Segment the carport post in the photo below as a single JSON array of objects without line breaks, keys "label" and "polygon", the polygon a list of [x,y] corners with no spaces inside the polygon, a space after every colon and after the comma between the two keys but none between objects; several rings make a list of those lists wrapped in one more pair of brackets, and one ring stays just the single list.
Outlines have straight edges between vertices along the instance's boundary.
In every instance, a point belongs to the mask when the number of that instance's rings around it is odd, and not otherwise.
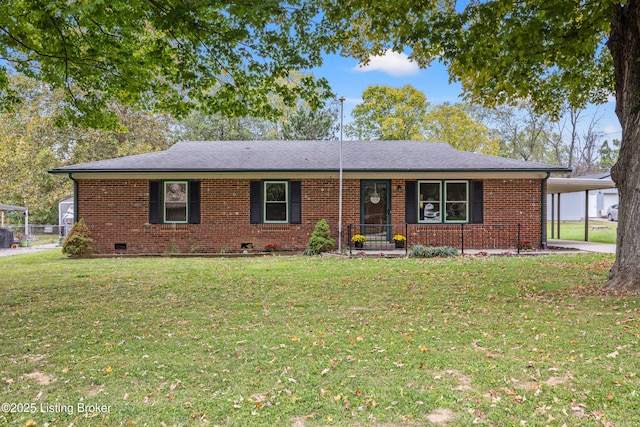
[{"label": "carport post", "polygon": [[561,218],[560,211],[561,211],[560,206],[561,193],[558,193],[558,201],[557,206],[558,204],[557,217],[557,239],[560,239],[560,216]]},{"label": "carport post", "polygon": [[588,215],[589,207],[589,190],[585,190],[585,235],[584,242],[588,241],[588,235],[589,219]]},{"label": "carport post", "polygon": [[551,194],[551,238],[554,239],[555,237],[555,222],[554,224],[555,216],[555,194]]}]

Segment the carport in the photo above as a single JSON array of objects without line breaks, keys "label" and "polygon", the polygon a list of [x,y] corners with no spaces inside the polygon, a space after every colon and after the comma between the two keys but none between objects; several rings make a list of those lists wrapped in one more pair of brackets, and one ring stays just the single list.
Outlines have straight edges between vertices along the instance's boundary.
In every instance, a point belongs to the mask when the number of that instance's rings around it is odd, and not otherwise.
[{"label": "carport", "polygon": [[[570,178],[549,178],[547,181],[547,194],[551,194],[551,228],[552,232],[551,239],[555,238],[560,239],[561,231],[560,222],[560,214],[561,194],[566,193],[572,193],[584,191],[585,193],[584,219],[585,217],[584,241],[588,241],[589,220],[588,211],[588,192],[592,190],[615,188],[615,184],[610,178],[602,179]],[[557,237],[555,234],[555,223],[557,223]],[[554,216],[557,212],[557,220],[554,224]]]},{"label": "carport", "polygon": [[28,207],[16,206],[12,205],[0,204],[0,226],[4,227],[5,223],[5,212],[14,212],[16,211],[25,213],[25,234],[29,235],[28,234]]},{"label": "carport", "polygon": [[[25,212],[25,235],[28,235],[28,229],[29,231],[28,222],[28,207],[16,206],[12,205],[0,204],[0,227],[4,228],[5,222],[5,212]],[[4,241],[8,238],[13,240],[13,233],[9,230],[3,230],[2,237],[3,237],[3,243],[8,243]],[[4,244],[2,247],[7,246]]]}]

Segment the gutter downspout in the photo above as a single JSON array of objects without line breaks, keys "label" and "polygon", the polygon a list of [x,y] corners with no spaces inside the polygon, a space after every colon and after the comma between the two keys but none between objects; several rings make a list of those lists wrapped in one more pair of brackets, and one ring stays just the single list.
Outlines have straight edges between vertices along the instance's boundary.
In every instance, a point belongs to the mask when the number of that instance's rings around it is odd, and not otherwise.
[{"label": "gutter downspout", "polygon": [[78,206],[78,184],[77,180],[73,177],[73,173],[69,171],[68,176],[73,182],[74,184],[74,224],[79,221],[78,220],[78,211],[79,213]]},{"label": "gutter downspout", "polygon": [[546,213],[547,185],[547,181],[550,176],[550,171],[547,171],[547,175],[541,182],[541,218],[542,222],[541,227],[541,241],[542,249],[547,250],[547,235],[546,231],[547,227],[546,220]]}]

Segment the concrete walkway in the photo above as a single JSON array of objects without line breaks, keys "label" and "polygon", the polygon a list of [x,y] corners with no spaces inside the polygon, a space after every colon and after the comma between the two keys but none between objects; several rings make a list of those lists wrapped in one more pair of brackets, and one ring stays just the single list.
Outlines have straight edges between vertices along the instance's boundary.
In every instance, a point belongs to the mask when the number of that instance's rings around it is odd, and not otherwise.
[{"label": "concrete walkway", "polygon": [[61,251],[61,247],[55,243],[49,243],[51,244],[35,245],[27,247],[19,247],[15,249],[7,248],[0,248],[0,257],[5,256],[15,255],[27,253],[39,252],[45,250],[52,250],[56,249]]},{"label": "concrete walkway", "polygon": [[[563,249],[570,252],[578,251],[615,254],[617,245],[592,242],[590,242],[550,239],[548,242],[548,251],[540,250],[536,253],[554,253],[555,251]],[[27,247],[21,247],[14,249],[4,249],[0,248],[0,257],[20,254],[37,252],[45,250],[56,250],[61,251],[61,247],[54,243],[49,244],[38,245]],[[486,252],[490,254],[498,254],[506,252],[514,253],[514,249],[500,249],[484,251],[468,249],[464,253],[471,255],[481,252]],[[387,255],[404,256],[405,252],[404,250],[382,251],[365,251],[369,255]],[[354,255],[359,251],[353,250]]]},{"label": "concrete walkway", "polygon": [[[571,253],[582,252],[607,253],[616,254],[616,245],[593,242],[591,242],[550,239],[547,244],[547,250],[537,249],[539,250],[527,250],[520,253],[524,255],[549,254]],[[379,250],[374,249],[368,250],[352,249],[352,256],[358,256],[362,255],[369,256],[400,257],[405,257],[405,249]],[[512,248],[507,248],[503,249],[465,249],[464,254],[469,255],[476,255],[480,254],[491,255],[503,255],[505,254],[516,255],[517,251]]]},{"label": "concrete walkway", "polygon": [[575,241],[565,240],[549,239],[547,245],[549,249],[554,248],[562,248],[571,249],[588,252],[607,253],[616,254],[616,244],[610,244],[593,242]]}]

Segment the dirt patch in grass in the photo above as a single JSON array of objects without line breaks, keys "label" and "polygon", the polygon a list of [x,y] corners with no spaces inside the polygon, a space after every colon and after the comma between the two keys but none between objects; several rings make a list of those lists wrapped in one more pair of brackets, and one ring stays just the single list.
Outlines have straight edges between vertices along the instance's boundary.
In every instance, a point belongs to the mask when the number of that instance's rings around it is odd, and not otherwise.
[{"label": "dirt patch in grass", "polygon": [[472,380],[470,376],[462,374],[459,370],[447,370],[443,372],[434,372],[434,379],[440,379],[446,376],[452,377],[456,380],[458,384],[453,390],[462,391],[472,390],[471,384]]},{"label": "dirt patch in grass", "polygon": [[43,361],[48,356],[40,354],[36,354],[34,355],[25,355],[24,358],[25,359],[30,363],[34,364]]},{"label": "dirt patch in grass", "polygon": [[85,395],[89,397],[94,397],[96,396],[103,391],[103,387],[101,386],[93,386],[86,391]]},{"label": "dirt patch in grass", "polygon": [[292,423],[291,426],[294,427],[305,427],[305,418],[300,416],[296,417],[292,417],[291,419]]},{"label": "dirt patch in grass", "polygon": [[442,408],[438,408],[432,412],[427,416],[427,420],[434,424],[441,425],[445,425],[451,421],[457,416],[452,410]]},{"label": "dirt patch in grass", "polygon": [[30,380],[33,380],[39,384],[40,385],[48,385],[51,383],[52,379],[51,377],[39,371],[35,371],[33,372],[25,375],[25,379],[26,378]]},{"label": "dirt patch in grass", "polygon": [[557,385],[565,383],[567,380],[567,378],[557,377],[551,377],[545,381],[544,384],[545,384],[552,387]]}]

